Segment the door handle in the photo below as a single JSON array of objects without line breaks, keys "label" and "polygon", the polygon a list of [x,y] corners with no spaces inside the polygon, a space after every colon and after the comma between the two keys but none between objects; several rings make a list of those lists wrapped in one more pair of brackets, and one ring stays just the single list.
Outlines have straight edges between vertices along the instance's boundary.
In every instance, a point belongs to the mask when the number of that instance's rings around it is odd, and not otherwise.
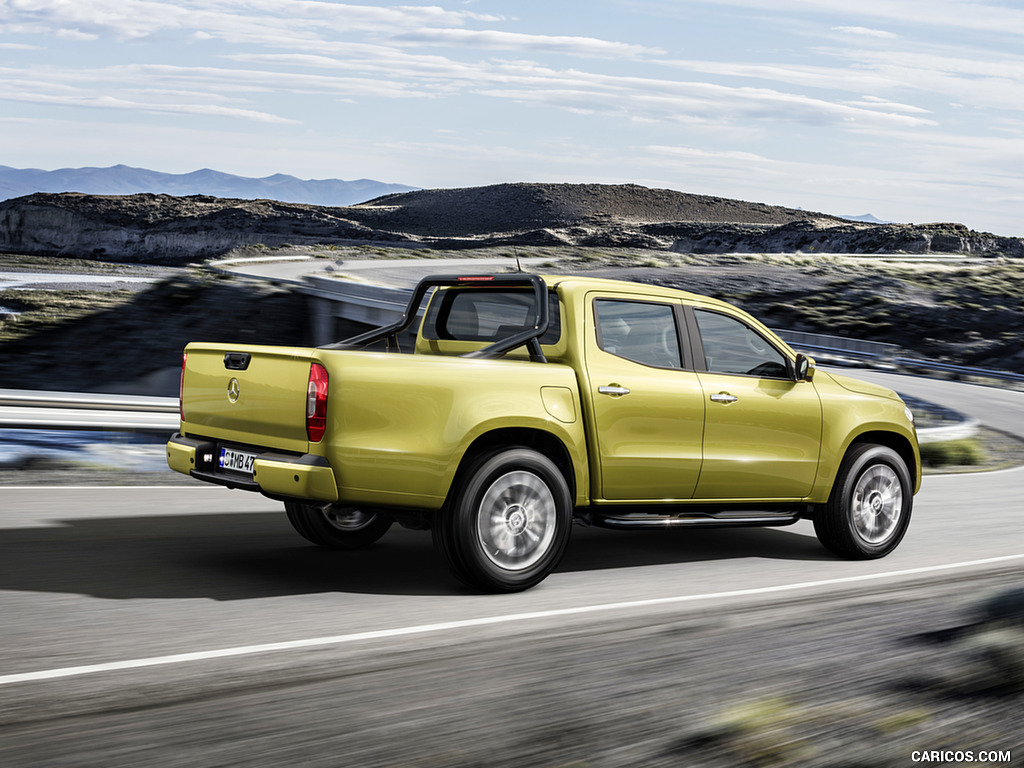
[{"label": "door handle", "polygon": [[601,394],[620,396],[628,394],[631,392],[628,388],[617,385],[609,385],[605,386],[600,386],[597,391]]},{"label": "door handle", "polygon": [[710,394],[710,400],[714,402],[727,403],[725,404],[736,402],[739,398],[736,396],[726,393]]},{"label": "door handle", "polygon": [[251,360],[251,353],[227,352],[224,356],[224,368],[231,370],[247,370]]}]

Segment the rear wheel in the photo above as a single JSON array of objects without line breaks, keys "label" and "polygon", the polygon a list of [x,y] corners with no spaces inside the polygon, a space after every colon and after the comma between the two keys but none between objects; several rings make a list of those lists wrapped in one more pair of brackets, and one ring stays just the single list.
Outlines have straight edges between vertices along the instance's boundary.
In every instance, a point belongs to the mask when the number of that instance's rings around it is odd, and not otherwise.
[{"label": "rear wheel", "polygon": [[572,502],[567,482],[557,467],[545,456],[527,448],[513,448],[483,456],[474,463],[459,483],[449,504],[439,513],[433,529],[435,545],[442,552],[456,576],[470,585],[496,592],[513,592],[528,589],[541,581],[557,566],[567,545],[572,521]]},{"label": "rear wheel", "polygon": [[883,557],[895,549],[902,539],[910,522],[913,498],[913,491],[909,472],[903,459],[889,447],[872,444],[860,444],[852,447],[843,461],[828,503],[814,514],[814,529],[821,543],[836,555],[852,559],[871,559]]},{"label": "rear wheel", "polygon": [[381,512],[364,512],[356,508],[337,504],[320,505],[296,502],[285,502],[286,513],[291,524],[300,535],[317,545],[339,549],[355,549],[367,546],[379,540],[389,529],[393,522],[392,518]]}]

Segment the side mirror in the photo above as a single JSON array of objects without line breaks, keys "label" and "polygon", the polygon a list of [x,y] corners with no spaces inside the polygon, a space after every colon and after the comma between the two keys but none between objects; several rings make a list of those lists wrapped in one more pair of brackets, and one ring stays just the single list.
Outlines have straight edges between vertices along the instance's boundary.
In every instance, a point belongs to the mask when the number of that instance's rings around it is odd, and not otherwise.
[{"label": "side mirror", "polygon": [[794,377],[796,381],[812,381],[814,374],[814,363],[812,359],[799,352],[794,363]]}]

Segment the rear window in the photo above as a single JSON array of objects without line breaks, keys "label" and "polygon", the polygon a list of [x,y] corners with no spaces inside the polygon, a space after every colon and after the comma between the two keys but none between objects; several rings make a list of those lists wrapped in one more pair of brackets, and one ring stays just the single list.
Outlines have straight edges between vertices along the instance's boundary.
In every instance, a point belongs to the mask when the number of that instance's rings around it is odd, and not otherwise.
[{"label": "rear window", "polygon": [[[428,339],[494,342],[532,327],[536,314],[534,295],[532,291],[511,289],[485,289],[475,288],[470,290],[448,289],[430,303],[423,328],[423,336]],[[556,344],[560,337],[560,315],[557,295],[549,291],[549,323],[547,331],[540,339],[540,344]]]}]

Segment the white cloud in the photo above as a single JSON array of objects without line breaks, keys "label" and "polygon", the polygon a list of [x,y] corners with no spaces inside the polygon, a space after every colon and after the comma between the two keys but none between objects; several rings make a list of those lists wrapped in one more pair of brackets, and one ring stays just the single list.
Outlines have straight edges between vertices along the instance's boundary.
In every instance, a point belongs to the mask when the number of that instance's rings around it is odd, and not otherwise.
[{"label": "white cloud", "polygon": [[856,26],[835,26],[831,30],[847,34],[891,40],[899,39],[901,37],[894,33],[882,30],[879,30]]},{"label": "white cloud", "polygon": [[299,124],[296,120],[260,111],[243,109],[212,104],[192,103],[166,103],[134,101],[112,96],[98,95],[45,94],[5,89],[0,89],[0,99],[9,101],[82,108],[107,109],[142,112],[154,114],[171,114],[231,118],[263,123],[290,124]]},{"label": "white cloud", "polygon": [[851,106],[864,107],[870,109],[877,109],[892,112],[911,114],[932,114],[929,110],[911,105],[904,104],[887,100],[873,96],[864,96],[861,100],[845,102]]},{"label": "white cloud", "polygon": [[[773,89],[654,78],[616,76],[579,70],[556,70],[533,62],[492,60],[459,63],[444,57],[409,54],[382,46],[342,45],[335,56],[299,54],[239,54],[231,58],[249,63],[375,74],[379,95],[401,97],[432,95],[479,94],[579,113],[642,120],[723,125],[733,121],[768,120],[848,127],[879,125],[933,125],[925,109],[888,100],[833,100]],[[893,80],[874,75],[852,76],[844,84],[859,90],[882,84],[893,88]],[[827,71],[780,70],[779,79],[789,76],[822,84],[829,82]],[[338,79],[307,76],[306,85],[315,89],[318,83],[330,89],[337,88]],[[284,75],[269,74],[267,84],[290,82]],[[744,71],[745,67],[724,66],[716,71]]]},{"label": "white cloud", "polygon": [[125,40],[135,40],[152,36],[162,32],[186,30],[235,42],[245,41],[276,46],[289,37],[320,39],[337,37],[339,30],[388,33],[431,26],[459,26],[469,21],[499,22],[503,17],[460,11],[448,11],[436,6],[409,6],[379,7],[304,0],[251,0],[242,4],[225,0],[178,0],[174,2],[155,2],[151,0],[5,0],[0,6],[0,31],[45,34],[88,34]]},{"label": "white cloud", "polygon": [[978,108],[1017,111],[1024,110],[1024,57],[996,53],[967,55],[968,51],[956,52],[947,50],[943,53],[896,50],[885,51],[867,50],[833,51],[836,56],[853,62],[855,67],[869,70],[881,78],[897,84],[900,90],[922,94],[936,94],[951,102]]},{"label": "white cloud", "polygon": [[[690,2],[713,5],[719,8],[726,6],[763,11],[774,16],[797,15],[812,18],[835,16],[847,20],[860,18],[882,20],[904,24],[912,29],[940,27],[959,32],[970,30],[1003,34],[1024,35],[1024,10],[983,0],[859,0],[853,5],[847,0],[690,0]],[[674,2],[646,3],[648,10],[659,10],[675,17],[679,10]]]},{"label": "white cloud", "polygon": [[488,30],[478,31],[462,29],[424,29],[395,35],[391,39],[397,42],[423,45],[454,46],[488,50],[511,50],[562,54],[581,57],[608,58],[630,58],[661,55],[665,53],[662,49],[584,37],[528,34]]},{"label": "white cloud", "polygon": [[838,89],[859,92],[890,89],[899,85],[899,80],[865,68],[855,69],[841,66],[801,65],[786,63],[758,63],[727,61],[669,60],[661,62],[668,66],[699,73],[748,81],[754,79],[805,87],[824,89]]},{"label": "white cloud", "polygon": [[680,122],[704,121],[710,124],[727,124],[733,121],[751,120],[805,123],[813,125],[829,124],[844,127],[883,125],[923,126],[933,124],[933,120],[905,114],[905,110],[893,111],[874,105],[859,106],[770,89],[728,86],[717,84],[602,75],[572,71],[553,74],[542,80],[532,79],[527,83],[532,87],[524,89],[511,82],[506,88],[490,88],[484,91],[490,95],[547,105],[551,107],[581,109],[609,115],[628,115]]},{"label": "white cloud", "polygon": [[756,153],[732,150],[726,151],[719,151],[687,146],[650,145],[642,148],[644,151],[663,158],[670,158],[692,164],[708,167],[725,167],[734,169],[741,165],[745,169],[764,171],[778,164],[768,158]]}]

